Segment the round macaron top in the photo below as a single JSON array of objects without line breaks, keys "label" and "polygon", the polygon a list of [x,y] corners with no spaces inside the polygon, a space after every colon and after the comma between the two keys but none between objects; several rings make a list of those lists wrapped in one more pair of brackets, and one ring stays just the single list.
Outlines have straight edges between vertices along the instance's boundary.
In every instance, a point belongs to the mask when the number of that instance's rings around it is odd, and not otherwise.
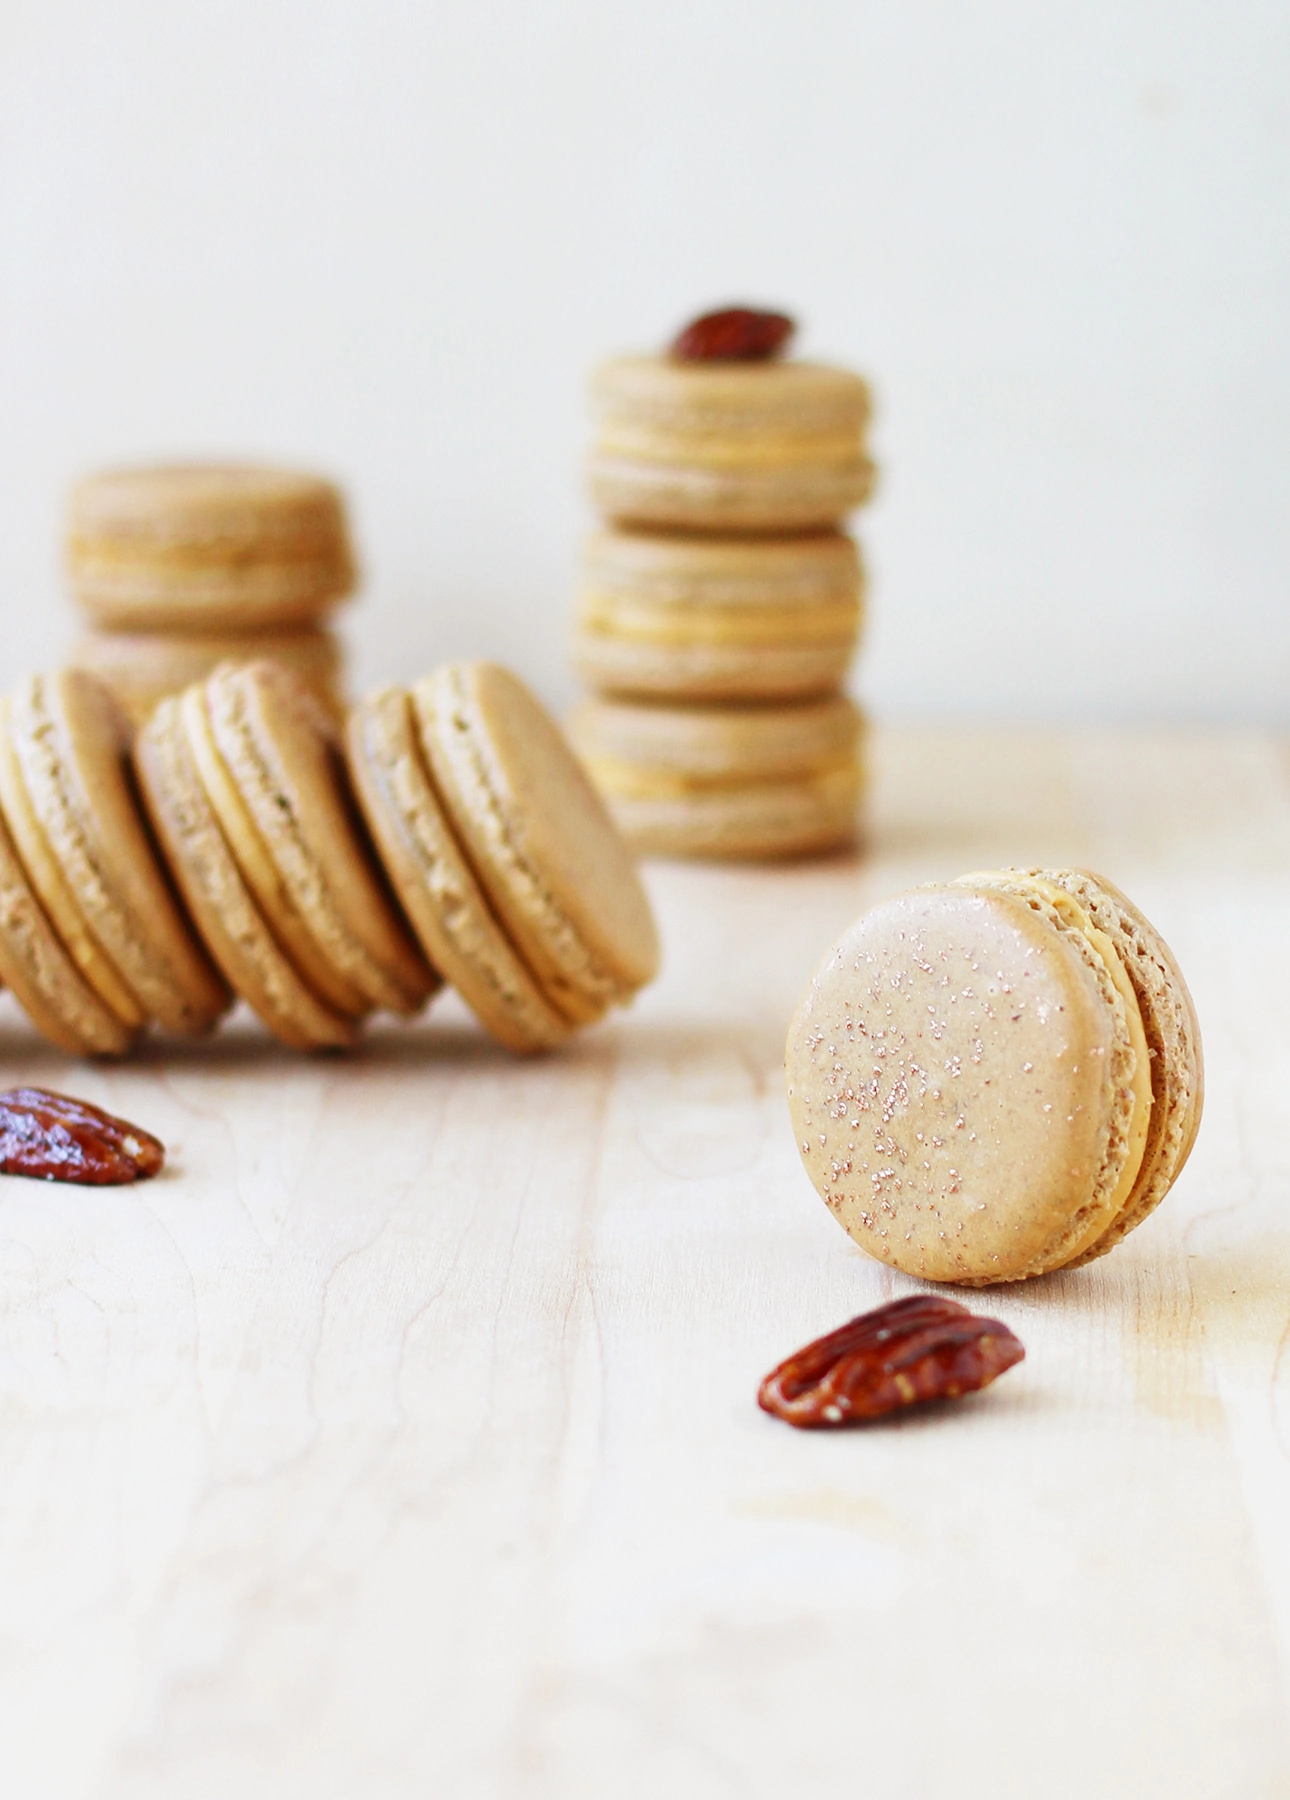
[{"label": "round macaron top", "polygon": [[601,441],[633,427],[650,434],[728,438],[730,454],[755,453],[757,435],[839,439],[843,448],[855,450],[871,409],[869,390],[862,378],[849,371],[803,361],[751,363],[683,363],[661,355],[618,357],[601,364],[592,377],[591,396],[601,427]]},{"label": "round macaron top", "polygon": [[174,552],[189,548],[203,560],[253,551],[279,559],[332,557],[348,567],[349,553],[343,500],[336,486],[322,477],[275,468],[236,464],[194,463],[106,471],[83,478],[74,488],[68,505],[71,547],[101,550],[116,544],[145,553],[149,547]]},{"label": "round macaron top", "polygon": [[447,665],[414,686],[413,698],[423,746],[436,790],[490,904],[550,1003],[572,1023],[588,1022],[653,978],[660,949],[650,907],[630,852],[555,722],[519,679],[494,664]]},{"label": "round macaron top", "polygon": [[75,936],[85,931],[135,1005],[123,1012],[128,1023],[147,1017],[178,1033],[201,1033],[212,1028],[232,998],[180,911],[145,830],[129,768],[129,725],[104,686],[78,669],[25,679],[9,698],[8,713],[13,749],[28,803],[63,897],[76,913]]},{"label": "round macaron top", "polygon": [[406,1015],[418,1009],[438,983],[397,914],[348,791],[346,772],[334,729],[308,690],[285,670],[270,661],[218,668],[199,690],[219,764],[202,771],[211,801],[265,916],[305,977],[331,1005],[356,1016],[378,1005]]},{"label": "round macaron top", "polygon": [[977,1284],[1017,1279],[1060,1266],[1089,1250],[1129,1202],[1143,1160],[1151,1097],[1142,1030],[1121,977],[1080,922],[1039,893],[1000,892],[966,877],[965,884],[921,889],[885,902],[855,922],[820,968],[790,1027],[787,1054],[790,1109],[802,1160],[826,1202],[856,1241],[886,1262],[926,1279]]}]

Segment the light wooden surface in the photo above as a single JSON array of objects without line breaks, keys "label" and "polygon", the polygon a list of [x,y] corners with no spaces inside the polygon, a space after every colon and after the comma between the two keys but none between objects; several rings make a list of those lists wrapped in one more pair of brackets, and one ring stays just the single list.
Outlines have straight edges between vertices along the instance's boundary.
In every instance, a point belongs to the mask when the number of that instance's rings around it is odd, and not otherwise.
[{"label": "light wooden surface", "polygon": [[[249,1024],[208,1047],[110,1069],[68,1064],[0,1008],[0,1074],[68,1087],[136,1118],[172,1146],[171,1171],[150,1187],[97,1192],[0,1181],[0,1791],[16,1800],[279,1800],[943,1800],[1259,1800],[1290,1794],[1290,796],[1278,746],[1255,737],[1082,734],[1059,738],[941,732],[882,737],[871,858],[788,870],[652,869],[667,970],[634,1010],[556,1058],[519,1064],[488,1045],[451,1002],[342,1061],[279,1053]],[[987,1395],[894,1425],[830,1436],[797,1434],[758,1413],[752,1396],[763,1370],[808,1337],[909,1286],[848,1243],[800,1172],[781,1089],[781,1041],[796,994],[833,938],[868,901],[916,881],[1011,860],[1088,862],[1123,884],[1169,937],[1193,986],[1206,1035],[1209,1103],[1195,1156],[1163,1210],[1106,1262],[987,1298],[1027,1343],[1028,1360]]]}]

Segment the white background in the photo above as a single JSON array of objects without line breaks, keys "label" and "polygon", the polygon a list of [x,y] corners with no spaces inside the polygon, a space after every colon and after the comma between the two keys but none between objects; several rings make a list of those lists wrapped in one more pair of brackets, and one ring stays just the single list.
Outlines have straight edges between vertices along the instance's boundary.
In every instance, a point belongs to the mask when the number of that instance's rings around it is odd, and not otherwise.
[{"label": "white background", "polygon": [[1290,238],[1290,8],[1273,0],[649,0],[233,0],[177,6],[157,0],[0,0],[0,679],[57,656],[74,630],[55,555],[61,497],[75,472],[103,462],[212,451],[297,461],[338,475],[349,489],[368,580],[349,627],[363,683],[469,653],[504,657],[559,703],[571,694],[565,639],[580,531],[584,373],[598,354],[661,342],[692,310],[735,297],[788,306],[805,320],[803,349],[862,368],[878,390],[882,497],[862,522],[874,574],[873,627],[856,685],[878,714],[1290,720]]}]

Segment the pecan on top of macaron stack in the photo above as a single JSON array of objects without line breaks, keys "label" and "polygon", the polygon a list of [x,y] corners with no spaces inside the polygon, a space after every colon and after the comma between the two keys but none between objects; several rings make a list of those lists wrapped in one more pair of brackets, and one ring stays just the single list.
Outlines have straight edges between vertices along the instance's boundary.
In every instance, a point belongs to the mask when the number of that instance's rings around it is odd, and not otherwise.
[{"label": "pecan on top of macaron stack", "polygon": [[591,385],[597,425],[590,465],[590,494],[606,523],[587,546],[575,649],[577,668],[596,696],[570,722],[574,741],[628,836],[641,849],[669,855],[778,857],[837,847],[854,840],[862,783],[861,720],[841,691],[860,631],[863,578],[857,545],[840,527],[847,514],[868,499],[875,475],[863,443],[871,404],[864,381],[849,371],[784,358],[794,323],[784,314],[729,308],[694,320],[664,355],[621,357],[599,367]]},{"label": "pecan on top of macaron stack", "polygon": [[220,662],[270,658],[289,668],[336,714],[342,708],[343,656],[340,642],[325,622],[354,586],[355,575],[343,500],[335,485],[314,475],[244,464],[176,464],[105,472],[82,479],[71,495],[65,556],[73,594],[92,628],[75,647],[71,661],[108,684],[135,723],[142,724],[160,699],[206,677]]}]

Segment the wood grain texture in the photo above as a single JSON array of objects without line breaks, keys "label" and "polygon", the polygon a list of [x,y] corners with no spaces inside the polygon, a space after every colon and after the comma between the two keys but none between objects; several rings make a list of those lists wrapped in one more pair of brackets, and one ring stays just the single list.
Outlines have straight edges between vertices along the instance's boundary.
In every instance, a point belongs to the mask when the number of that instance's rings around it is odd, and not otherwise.
[{"label": "wood grain texture", "polygon": [[[0,1786],[20,1800],[733,1800],[936,1799],[1269,1800],[1290,1794],[1290,794],[1281,746],[1255,737],[1098,733],[1040,736],[945,731],[882,735],[870,855],[795,869],[653,868],[666,973],[629,1013],[547,1059],[519,1063],[487,1044],[450,1000],[347,1057],[295,1057],[246,1024],[210,1046],[152,1051],[119,1069],[72,1063],[38,1043],[6,999],[0,1011],[0,1079],[65,1087],[156,1130],[172,1152],[164,1177],[141,1188],[92,1191],[0,1182]],[[797,1435],[756,1410],[758,1377],[807,1338],[914,1284],[870,1261],[840,1233],[800,1170],[782,1091],[782,1036],[800,989],[832,940],[865,904],[906,885],[1010,860],[1091,863],[1127,890],[1169,938],[1193,987],[1206,1036],[1208,1115],[1190,1165],[1162,1210],[1105,1262],[987,1297],[1028,1346],[1027,1361],[991,1391],[939,1411],[841,1435]]]}]

